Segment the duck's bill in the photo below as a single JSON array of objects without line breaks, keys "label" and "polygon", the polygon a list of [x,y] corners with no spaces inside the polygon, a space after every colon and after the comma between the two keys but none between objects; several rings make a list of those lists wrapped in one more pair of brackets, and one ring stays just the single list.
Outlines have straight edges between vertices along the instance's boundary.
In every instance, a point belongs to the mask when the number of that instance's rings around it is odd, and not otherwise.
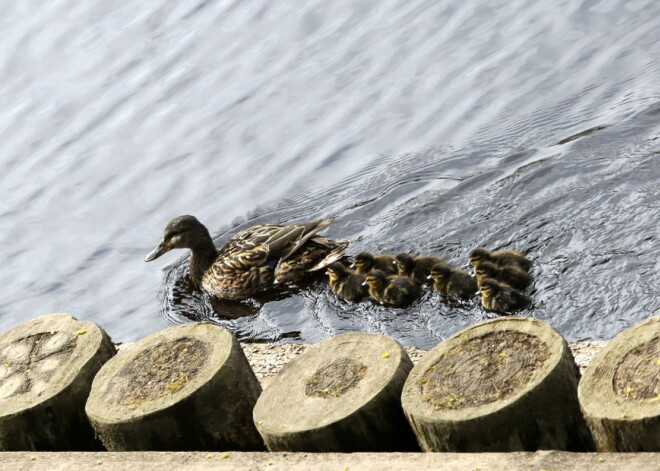
[{"label": "duck's bill", "polygon": [[159,257],[170,250],[170,248],[165,246],[163,241],[156,248],[145,257],[145,262],[149,262]]}]

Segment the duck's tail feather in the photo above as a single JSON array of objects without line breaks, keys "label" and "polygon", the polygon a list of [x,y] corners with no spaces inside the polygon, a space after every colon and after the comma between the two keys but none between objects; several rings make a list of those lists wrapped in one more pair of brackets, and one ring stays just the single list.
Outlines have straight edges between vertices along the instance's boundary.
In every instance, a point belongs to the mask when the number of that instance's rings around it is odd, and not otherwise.
[{"label": "duck's tail feather", "polygon": [[337,240],[335,241],[328,241],[329,244],[333,244],[334,246],[330,252],[322,259],[317,262],[314,266],[309,269],[309,271],[316,271],[322,269],[341,258],[348,247],[350,241],[344,240]]}]

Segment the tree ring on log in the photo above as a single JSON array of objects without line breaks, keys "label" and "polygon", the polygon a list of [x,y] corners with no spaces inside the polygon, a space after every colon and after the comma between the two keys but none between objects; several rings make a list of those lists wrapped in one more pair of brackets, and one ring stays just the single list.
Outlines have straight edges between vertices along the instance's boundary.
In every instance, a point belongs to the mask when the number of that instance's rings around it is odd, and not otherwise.
[{"label": "tree ring on log", "polygon": [[161,343],[141,352],[127,364],[114,380],[117,382],[117,402],[126,405],[153,400],[178,391],[195,378],[208,358],[210,348],[208,344],[198,339],[183,337]]},{"label": "tree ring on log", "polygon": [[614,376],[614,388],[618,396],[638,400],[660,400],[660,335],[646,343],[637,345],[625,355]]},{"label": "tree ring on log", "polygon": [[362,363],[357,362],[349,358],[341,358],[317,370],[306,382],[305,394],[308,396],[313,396],[325,398],[334,397],[339,397],[357,385],[364,377],[366,373],[367,366]]},{"label": "tree ring on log", "polygon": [[506,399],[518,392],[529,383],[537,380],[541,370],[539,367],[548,359],[547,345],[537,337],[522,332],[510,331],[488,332],[488,333],[470,339],[447,350],[426,370],[421,379],[421,392],[424,399],[435,408],[444,409],[455,409],[478,406]]}]

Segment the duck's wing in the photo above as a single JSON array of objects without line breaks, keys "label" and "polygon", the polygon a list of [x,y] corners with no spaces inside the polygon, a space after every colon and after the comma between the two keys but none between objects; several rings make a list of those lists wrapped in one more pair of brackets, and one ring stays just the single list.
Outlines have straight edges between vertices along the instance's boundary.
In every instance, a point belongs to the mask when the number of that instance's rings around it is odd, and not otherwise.
[{"label": "duck's wing", "polygon": [[225,245],[219,252],[219,258],[230,256],[254,249],[256,247],[262,246],[271,236],[279,231],[284,226],[273,224],[265,224],[255,226],[242,230],[230,238]]},{"label": "duck's wing", "polygon": [[269,258],[276,259],[285,260],[293,254],[317,233],[331,224],[332,220],[318,220],[293,224],[282,227],[277,231],[271,234],[264,243],[269,249]]}]

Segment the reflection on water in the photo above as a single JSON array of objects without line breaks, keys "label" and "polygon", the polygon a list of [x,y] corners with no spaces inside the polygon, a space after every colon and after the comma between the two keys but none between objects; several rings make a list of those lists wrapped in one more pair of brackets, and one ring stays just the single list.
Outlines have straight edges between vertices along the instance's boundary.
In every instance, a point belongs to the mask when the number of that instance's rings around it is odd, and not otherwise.
[{"label": "reflection on water", "polygon": [[218,246],[240,229],[259,223],[277,223],[334,217],[336,222],[323,233],[330,237],[351,240],[351,256],[363,250],[436,254],[460,266],[474,246],[526,250],[535,261],[532,315],[547,321],[570,339],[606,338],[659,311],[658,284],[660,158],[660,3],[654,0],[466,1],[321,2],[207,1],[44,2],[29,0],[0,5],[0,183],[0,239],[3,249],[0,307],[1,329],[43,313],[64,311],[102,325],[116,340],[135,340],[171,323],[210,318],[247,339],[313,342],[344,331],[361,330],[389,334],[406,344],[429,347],[454,332],[488,316],[478,305],[450,306],[431,293],[406,310],[386,309],[369,303],[347,304],[334,297],[321,278],[303,287],[287,287],[258,301],[220,306],[186,284],[185,264],[166,254],[164,275],[141,259],[159,239],[166,222],[178,214],[195,214],[216,234]]}]

